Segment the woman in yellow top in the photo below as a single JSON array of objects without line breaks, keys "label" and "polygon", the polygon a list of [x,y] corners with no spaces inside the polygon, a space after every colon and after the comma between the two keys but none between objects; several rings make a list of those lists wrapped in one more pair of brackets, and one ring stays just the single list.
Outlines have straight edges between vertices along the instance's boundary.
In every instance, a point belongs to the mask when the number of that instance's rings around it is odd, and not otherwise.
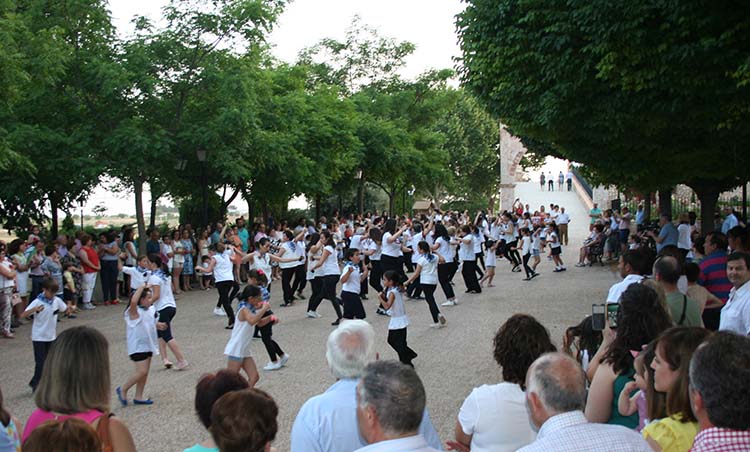
[{"label": "woman in yellow top", "polygon": [[688,383],[689,363],[694,352],[701,343],[710,335],[709,331],[699,327],[674,327],[661,334],[657,340],[655,357],[651,364],[654,371],[654,384],[657,391],[665,393],[667,402],[667,417],[648,424],[642,431],[644,437],[655,452],[686,452],[691,449],[694,439],[699,430],[698,423],[692,412],[690,405]]}]

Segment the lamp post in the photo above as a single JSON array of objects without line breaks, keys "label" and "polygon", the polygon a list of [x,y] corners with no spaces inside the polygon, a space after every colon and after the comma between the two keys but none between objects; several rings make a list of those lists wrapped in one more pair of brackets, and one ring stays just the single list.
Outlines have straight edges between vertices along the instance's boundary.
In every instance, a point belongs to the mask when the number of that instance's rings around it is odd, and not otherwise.
[{"label": "lamp post", "polygon": [[408,191],[408,192],[410,199],[410,203],[409,208],[410,218],[413,217],[413,210],[414,198],[413,198],[415,191],[415,187],[412,185]]},{"label": "lamp post", "polygon": [[201,163],[201,175],[202,197],[202,228],[207,228],[208,202],[207,172],[207,150],[197,150],[196,153],[197,160]]},{"label": "lamp post", "polygon": [[83,209],[84,203],[84,198],[82,195],[78,200],[80,207],[80,228],[83,232],[84,226],[84,213]]}]

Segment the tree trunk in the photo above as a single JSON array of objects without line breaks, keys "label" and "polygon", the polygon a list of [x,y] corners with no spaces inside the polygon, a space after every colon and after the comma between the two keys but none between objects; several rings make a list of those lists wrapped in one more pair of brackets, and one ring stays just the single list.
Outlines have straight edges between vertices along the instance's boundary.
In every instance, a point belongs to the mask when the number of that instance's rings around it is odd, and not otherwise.
[{"label": "tree trunk", "polygon": [[50,232],[53,239],[56,239],[58,234],[58,229],[59,225],[58,220],[58,202],[52,196],[49,201],[50,201],[51,217],[51,228]]},{"label": "tree trunk", "polygon": [[146,244],[147,238],[146,227],[144,217],[143,201],[142,199],[143,187],[144,181],[137,177],[134,181],[134,191],[136,215],[138,230],[138,255],[146,255]]},{"label": "tree trunk", "polygon": [[151,194],[150,211],[149,229],[154,229],[156,225],[156,217],[157,203],[160,196],[159,194],[155,194],[152,190]]},{"label": "tree trunk", "polygon": [[652,193],[648,192],[645,196],[643,201],[644,203],[644,219],[645,223],[646,223],[650,222],[651,214],[651,208],[652,206],[651,201]]},{"label": "tree trunk", "polygon": [[672,191],[672,187],[658,190],[658,197],[659,209],[660,215],[668,215],[671,219],[672,213],[672,197],[671,199]]},{"label": "tree trunk", "polygon": [[315,210],[316,214],[314,219],[314,223],[317,224],[318,221],[321,217],[321,202],[320,197],[318,194],[315,198]]},{"label": "tree trunk", "polygon": [[397,216],[394,214],[395,202],[395,192],[391,193],[388,193],[389,201],[389,206],[388,217],[390,218],[394,218]]},{"label": "tree trunk", "polygon": [[701,223],[700,228],[702,235],[714,231],[714,218],[718,199],[720,192],[719,188],[715,185],[709,184],[701,185],[691,187],[695,190],[695,191],[701,203],[700,215]]},{"label": "tree trunk", "polygon": [[265,200],[262,204],[262,208],[263,222],[264,224],[268,225],[269,215],[269,208],[268,204]]},{"label": "tree trunk", "polygon": [[222,208],[221,217],[225,216],[228,210],[228,208],[231,204],[236,198],[240,191],[240,189],[236,188],[233,192],[228,199],[224,200],[223,198],[222,201]]},{"label": "tree trunk", "polygon": [[359,182],[358,189],[358,195],[357,193],[358,201],[358,213],[363,216],[364,212],[363,213],[364,206],[364,189],[365,179],[364,175],[363,175]]}]

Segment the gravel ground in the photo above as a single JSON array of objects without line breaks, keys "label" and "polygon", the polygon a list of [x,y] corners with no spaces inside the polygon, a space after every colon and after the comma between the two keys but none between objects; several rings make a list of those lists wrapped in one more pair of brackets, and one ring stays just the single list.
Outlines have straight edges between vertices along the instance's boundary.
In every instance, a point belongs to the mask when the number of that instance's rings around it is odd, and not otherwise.
[{"label": "gravel ground", "polygon": [[[494,288],[485,289],[481,295],[463,295],[464,287],[459,273],[455,279],[460,305],[441,309],[449,321],[447,327],[437,330],[429,328],[431,321],[426,302],[406,300],[407,312],[410,318],[409,344],[419,355],[414,364],[426,387],[430,414],[443,440],[452,439],[456,415],[463,400],[475,386],[499,382],[500,372],[492,357],[492,339],[498,327],[513,313],[528,313],[539,319],[549,330],[557,345],[561,345],[563,331],[589,313],[591,304],[602,302],[610,285],[618,280],[609,267],[574,268],[578,246],[588,232],[587,214],[572,192],[540,192],[535,182],[518,185],[517,195],[532,206],[554,202],[566,207],[573,221],[570,226],[571,246],[562,252],[569,271],[552,274],[553,265],[543,257],[539,270],[543,274],[531,282],[522,281],[523,273],[511,273],[507,261],[498,262]],[[207,434],[193,412],[194,385],[201,375],[224,367],[226,363],[222,352],[230,333],[223,329],[225,319],[211,315],[218,293],[214,290],[207,292],[197,291],[181,295],[178,301],[178,313],[173,325],[174,334],[190,362],[186,371],[166,370],[156,360],[145,392],[156,402],[150,407],[120,407],[113,392],[111,405],[114,412],[129,426],[139,451],[179,451],[203,439]],[[292,308],[274,308],[282,322],[274,331],[274,338],[291,357],[287,367],[277,372],[262,372],[258,387],[270,393],[279,405],[279,431],[274,446],[280,451],[288,451],[290,430],[298,409],[309,397],[321,393],[334,382],[325,363],[325,340],[331,329],[330,323],[335,317],[329,302],[324,302],[319,309],[322,319],[305,319],[306,302],[298,302]],[[33,397],[27,383],[33,372],[33,357],[30,336],[31,326],[18,328],[16,340],[0,340],[0,377],[6,407],[23,422],[34,408]],[[100,329],[109,339],[113,388],[125,381],[133,367],[126,354],[122,307],[101,307],[94,311],[81,313],[78,319],[60,321],[58,332],[72,326],[87,325]],[[398,359],[386,342],[387,318],[373,314],[376,306],[372,294],[364,306],[377,335],[376,350],[383,359]],[[261,341],[254,343],[256,362],[261,368],[268,360]],[[271,305],[278,306],[280,299],[280,283],[275,281]],[[442,292],[438,289],[437,303],[445,301]]]}]

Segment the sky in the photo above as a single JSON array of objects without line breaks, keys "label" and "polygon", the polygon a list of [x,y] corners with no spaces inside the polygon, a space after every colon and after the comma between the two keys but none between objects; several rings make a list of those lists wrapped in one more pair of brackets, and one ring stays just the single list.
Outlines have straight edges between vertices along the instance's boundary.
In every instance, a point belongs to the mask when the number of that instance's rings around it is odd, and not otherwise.
[{"label": "sky", "polygon": [[[410,41],[416,45],[416,50],[406,61],[406,65],[401,72],[402,77],[413,78],[430,69],[454,68],[454,60],[460,53],[455,32],[455,15],[463,10],[463,4],[458,0],[295,0],[286,7],[269,39],[276,57],[287,62],[294,62],[300,50],[315,44],[323,38],[343,39],[353,17],[359,14],[363,23],[378,30],[380,35],[402,41]],[[110,0],[109,4],[115,26],[121,36],[126,37],[133,31],[131,20],[136,15],[145,15],[158,25],[161,15],[160,10],[168,2],[164,0]],[[93,193],[83,211],[89,214],[94,206],[103,204],[108,207],[107,214],[134,213],[134,203],[129,193],[114,194],[104,186],[100,186]],[[241,200],[235,203],[240,210],[246,210],[246,204]],[[147,192],[144,196],[144,205],[148,206],[150,196]]]}]

